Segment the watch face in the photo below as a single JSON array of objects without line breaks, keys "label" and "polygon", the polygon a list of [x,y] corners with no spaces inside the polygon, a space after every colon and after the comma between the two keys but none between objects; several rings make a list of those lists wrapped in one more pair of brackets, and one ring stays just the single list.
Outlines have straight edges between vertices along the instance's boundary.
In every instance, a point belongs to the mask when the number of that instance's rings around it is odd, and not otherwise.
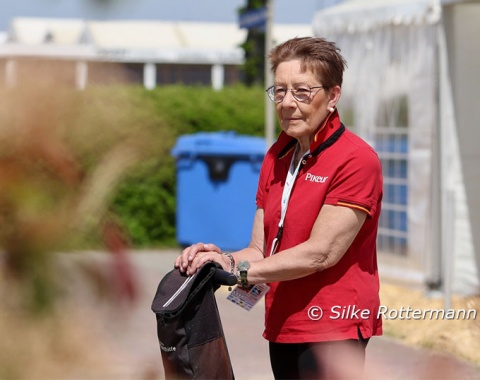
[{"label": "watch face", "polygon": [[238,265],[237,267],[239,271],[244,271],[249,269],[250,267],[250,263],[247,261],[241,261]]}]

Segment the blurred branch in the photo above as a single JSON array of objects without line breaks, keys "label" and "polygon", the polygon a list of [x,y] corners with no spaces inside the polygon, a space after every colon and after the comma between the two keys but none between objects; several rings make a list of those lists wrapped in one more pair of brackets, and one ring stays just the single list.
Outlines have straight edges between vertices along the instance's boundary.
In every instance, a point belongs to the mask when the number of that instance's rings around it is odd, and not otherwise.
[{"label": "blurred branch", "polygon": [[79,198],[77,204],[72,220],[74,227],[84,231],[90,229],[92,225],[96,225],[105,213],[110,203],[113,192],[120,181],[130,168],[138,162],[141,157],[142,140],[137,138],[133,138],[127,141],[119,143],[103,156],[102,159],[83,181],[79,193]]}]

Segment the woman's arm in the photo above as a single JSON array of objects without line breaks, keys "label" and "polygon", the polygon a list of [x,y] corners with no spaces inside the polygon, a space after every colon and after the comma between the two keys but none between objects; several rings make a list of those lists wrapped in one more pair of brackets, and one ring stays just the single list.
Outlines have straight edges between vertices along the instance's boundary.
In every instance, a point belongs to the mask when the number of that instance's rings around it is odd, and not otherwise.
[{"label": "woman's arm", "polygon": [[[289,249],[277,253],[270,257],[264,258],[263,209],[257,209],[254,220],[251,243],[247,248],[232,253],[236,264],[243,260],[248,260],[250,264],[247,277],[249,284],[290,280],[303,277],[316,272],[324,270],[336,264],[341,258],[352,243],[363,224],[367,216],[365,212],[347,207],[328,205],[324,205],[321,210],[313,226],[310,237],[307,241]],[[229,271],[231,264],[229,258],[221,252],[220,248],[212,244],[197,243],[185,249],[175,262],[180,269],[190,275],[196,272],[205,262],[214,261],[222,265],[224,270]]]},{"label": "woman's arm", "polygon": [[315,222],[309,239],[303,243],[291,248],[277,253],[262,260],[251,261],[247,279],[250,284],[268,282],[290,280],[303,277],[316,272],[324,270],[334,265],[339,261],[350,246],[361,228],[367,216],[365,212],[347,207],[328,205],[324,205],[321,210]]}]

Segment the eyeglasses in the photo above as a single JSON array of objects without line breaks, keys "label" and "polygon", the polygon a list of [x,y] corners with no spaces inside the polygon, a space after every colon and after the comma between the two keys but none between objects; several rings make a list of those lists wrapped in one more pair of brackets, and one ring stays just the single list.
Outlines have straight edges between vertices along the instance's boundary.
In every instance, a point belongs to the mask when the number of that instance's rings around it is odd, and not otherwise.
[{"label": "eyeglasses", "polygon": [[270,99],[276,103],[282,102],[288,91],[292,92],[293,97],[300,102],[307,102],[311,99],[312,89],[323,89],[326,87],[320,86],[315,86],[311,87],[307,85],[301,85],[295,86],[289,90],[284,87],[278,86],[272,85],[274,86],[269,87],[266,91]]}]

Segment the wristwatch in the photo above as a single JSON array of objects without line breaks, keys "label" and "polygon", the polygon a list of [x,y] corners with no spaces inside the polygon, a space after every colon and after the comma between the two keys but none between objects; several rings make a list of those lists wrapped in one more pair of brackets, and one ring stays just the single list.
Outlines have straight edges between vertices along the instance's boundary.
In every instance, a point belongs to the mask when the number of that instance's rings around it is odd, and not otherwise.
[{"label": "wristwatch", "polygon": [[248,285],[247,276],[248,270],[250,267],[250,263],[247,261],[240,261],[238,265],[237,266],[237,284],[241,287],[247,287]]}]

